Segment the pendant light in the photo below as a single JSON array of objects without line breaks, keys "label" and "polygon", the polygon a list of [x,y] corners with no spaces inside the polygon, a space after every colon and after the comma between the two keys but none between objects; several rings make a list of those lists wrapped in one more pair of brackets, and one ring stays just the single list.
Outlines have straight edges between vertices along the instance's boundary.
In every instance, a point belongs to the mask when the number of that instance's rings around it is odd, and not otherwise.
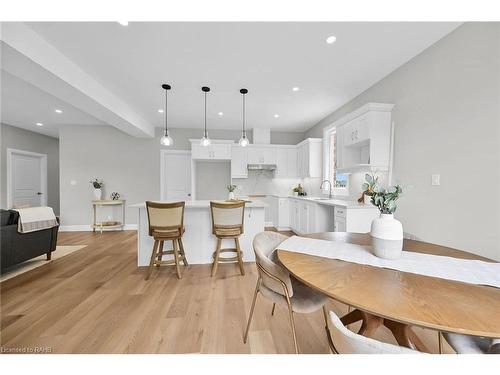
[{"label": "pendant light", "polygon": [[200,142],[200,145],[206,147],[211,145],[211,141],[209,137],[208,138],[207,127],[207,94],[210,90],[210,88],[205,86],[201,88],[204,93],[204,135]]},{"label": "pendant light", "polygon": [[161,145],[166,146],[170,146],[174,144],[173,139],[169,136],[168,127],[168,92],[171,88],[171,86],[167,84],[163,84],[162,87],[165,91],[165,134],[162,136],[160,141]]},{"label": "pendant light", "polygon": [[239,90],[242,95],[242,136],[239,141],[239,145],[242,147],[246,147],[249,143],[249,141],[246,135],[245,124],[245,96],[248,92],[248,90],[243,88],[243,89]]}]

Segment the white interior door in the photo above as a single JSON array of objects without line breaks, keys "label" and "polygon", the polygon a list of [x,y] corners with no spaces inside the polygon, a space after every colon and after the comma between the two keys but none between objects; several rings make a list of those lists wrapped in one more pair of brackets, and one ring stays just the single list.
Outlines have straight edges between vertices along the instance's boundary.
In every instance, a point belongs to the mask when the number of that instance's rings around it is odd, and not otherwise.
[{"label": "white interior door", "polygon": [[161,200],[176,201],[180,201],[191,200],[191,156],[190,152],[180,151],[161,150],[161,155]]},{"label": "white interior door", "polygon": [[8,190],[7,194],[8,206],[13,208],[26,206],[33,207],[43,206],[47,204],[46,191],[46,155],[33,153],[19,150],[7,149],[8,178]]}]

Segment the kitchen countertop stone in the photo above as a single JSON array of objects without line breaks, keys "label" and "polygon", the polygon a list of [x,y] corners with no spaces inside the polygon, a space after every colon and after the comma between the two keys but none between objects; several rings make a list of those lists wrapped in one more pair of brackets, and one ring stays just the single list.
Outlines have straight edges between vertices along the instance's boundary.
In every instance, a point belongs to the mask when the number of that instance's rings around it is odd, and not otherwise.
[{"label": "kitchen countertop stone", "polygon": [[328,200],[323,199],[319,200],[314,198],[318,197],[311,197],[287,196],[292,199],[307,201],[329,206],[335,206],[344,207],[350,209],[372,209],[377,210],[378,208],[372,205],[368,205],[351,200],[333,199],[326,199]]}]

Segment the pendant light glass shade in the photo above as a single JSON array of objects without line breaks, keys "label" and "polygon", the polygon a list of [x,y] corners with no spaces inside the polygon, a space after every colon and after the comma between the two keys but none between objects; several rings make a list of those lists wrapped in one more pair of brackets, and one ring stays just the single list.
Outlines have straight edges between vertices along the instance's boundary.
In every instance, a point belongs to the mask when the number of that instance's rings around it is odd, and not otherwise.
[{"label": "pendant light glass shade", "polygon": [[169,136],[168,131],[166,131],[165,135],[162,136],[160,141],[161,145],[166,146],[170,146],[174,144],[173,138]]},{"label": "pendant light glass shade", "polygon": [[246,117],[245,108],[245,96],[248,92],[248,90],[246,89],[241,89],[240,92],[242,95],[242,136],[239,141],[239,145],[242,147],[245,147],[249,145],[249,141],[246,135],[245,124]]},{"label": "pendant light glass shade", "polygon": [[162,87],[165,91],[165,132],[163,136],[161,137],[160,141],[161,145],[166,146],[172,146],[174,142],[172,138],[172,137],[169,136],[168,125],[168,92],[171,88],[171,86],[167,84],[163,84]]},{"label": "pendant light glass shade", "polygon": [[246,138],[246,134],[243,134],[239,141],[239,146],[244,147],[248,146],[249,145],[249,141],[247,137]]},{"label": "pendant light glass shade", "polygon": [[208,87],[202,87],[202,91],[204,92],[204,135],[200,142],[200,145],[206,147],[211,145],[211,141],[209,137],[208,138],[207,125],[207,94],[210,90],[210,88]]}]

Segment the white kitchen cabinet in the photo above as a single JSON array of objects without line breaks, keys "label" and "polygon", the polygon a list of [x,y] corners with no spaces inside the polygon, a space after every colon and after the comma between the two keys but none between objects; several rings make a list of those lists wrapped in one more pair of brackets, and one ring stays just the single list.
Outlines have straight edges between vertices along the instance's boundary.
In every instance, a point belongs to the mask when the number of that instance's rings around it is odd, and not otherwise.
[{"label": "white kitchen cabinet", "polygon": [[231,178],[248,178],[247,159],[247,147],[241,147],[237,145],[233,145],[231,152]]},{"label": "white kitchen cabinet", "polygon": [[344,218],[335,218],[334,221],[334,232],[346,232],[346,219]]},{"label": "white kitchen cabinet", "polygon": [[262,145],[261,146],[249,145],[248,148],[248,164],[276,164],[276,148],[274,145],[270,145],[266,146]]},{"label": "white kitchen cabinet", "polygon": [[318,138],[308,138],[297,145],[297,154],[298,176],[302,178],[312,177],[315,178],[322,177],[322,139]]},{"label": "white kitchen cabinet", "polygon": [[337,134],[337,145],[336,149],[337,171],[341,173],[366,172],[373,170],[384,171],[388,170],[390,153],[391,123],[391,113],[393,106],[392,104],[375,103],[369,103],[350,113],[337,121],[332,125],[336,128]]},{"label": "white kitchen cabinet", "polygon": [[290,228],[296,233],[301,234],[319,232],[333,231],[333,207],[321,205],[313,201],[300,198],[289,198]]},{"label": "white kitchen cabinet", "polygon": [[293,146],[277,146],[276,153],[276,163],[275,178],[292,178],[297,177],[297,147]]},{"label": "white kitchen cabinet", "polygon": [[270,206],[268,207],[269,213],[269,217],[273,227],[280,231],[290,230],[290,212],[289,199],[285,197],[271,196],[267,196],[266,202]]},{"label": "white kitchen cabinet", "polygon": [[379,212],[376,207],[358,208],[348,208],[341,206],[335,206],[334,211],[334,232],[369,233],[371,229],[371,223],[375,218],[379,217]]},{"label": "white kitchen cabinet", "polygon": [[234,141],[224,140],[212,140],[212,144],[209,146],[201,146],[198,140],[191,139],[191,155],[192,159],[199,160],[231,160],[231,151]]},{"label": "white kitchen cabinet", "polygon": [[299,201],[295,199],[290,199],[289,202],[289,210],[290,218],[289,220],[291,229],[296,233],[300,232],[300,218]]}]

